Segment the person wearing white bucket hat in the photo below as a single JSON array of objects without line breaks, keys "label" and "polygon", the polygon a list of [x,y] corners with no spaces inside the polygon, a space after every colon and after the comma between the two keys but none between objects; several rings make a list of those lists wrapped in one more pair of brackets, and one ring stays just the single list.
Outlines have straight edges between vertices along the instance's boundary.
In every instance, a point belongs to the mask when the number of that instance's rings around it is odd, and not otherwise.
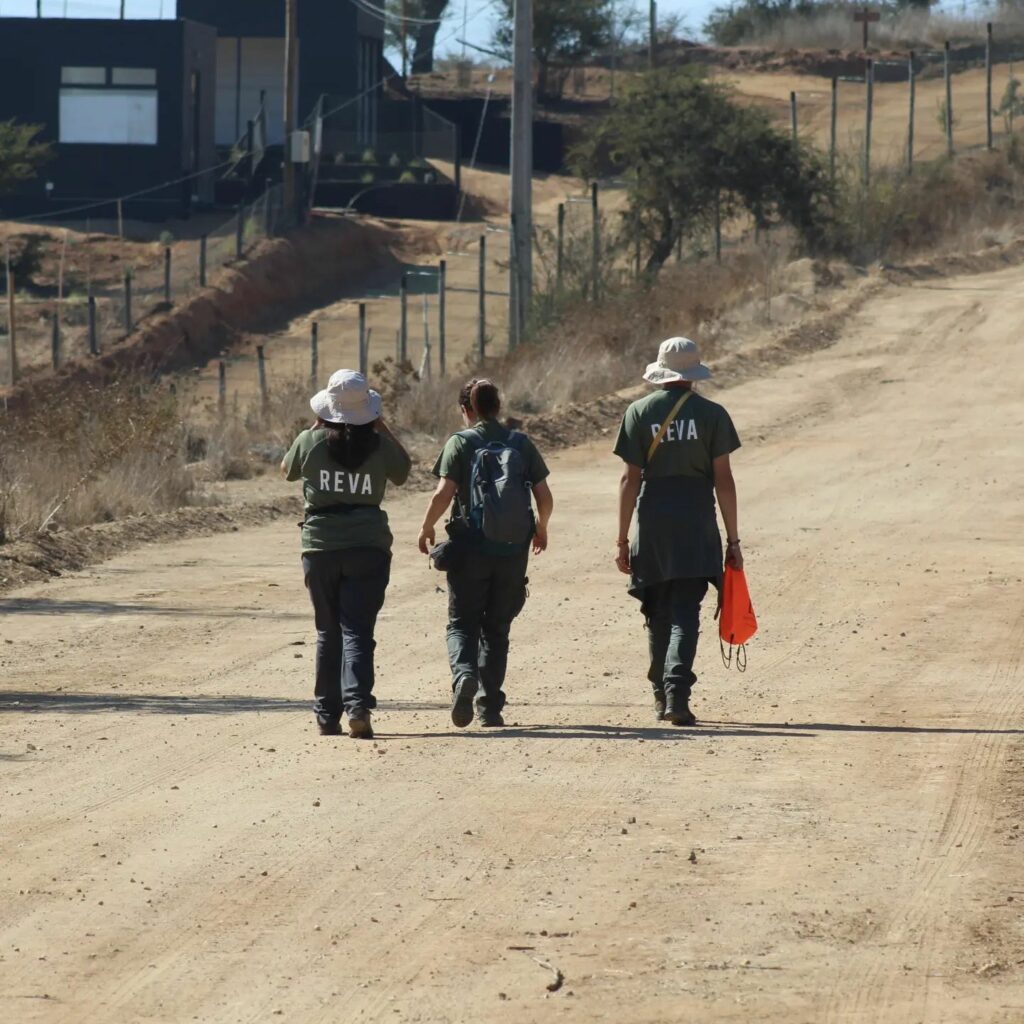
[{"label": "person wearing white bucket hat", "polygon": [[[615,560],[620,571],[630,575],[629,593],[640,601],[648,630],[650,661],[648,676],[654,691],[656,717],[676,725],[697,724],[688,702],[696,679],[693,670],[699,631],[700,606],[710,584],[721,585],[723,555],[716,515],[716,494],[727,534],[726,562],[742,569],[743,560],[737,529],[737,499],[729,455],[741,446],[737,432],[726,409],[693,391],[692,383],[711,378],[711,371],[701,360],[698,344],[684,337],[673,337],[660,344],[657,360],[647,366],[643,378],[660,389],[632,403],[625,412],[614,450],[625,464],[620,483],[618,530]],[[635,507],[638,523],[631,543],[628,537]]]},{"label": "person wearing white bucket hat", "polygon": [[341,717],[346,714],[351,737],[372,738],[371,711],[377,706],[374,694],[374,628],[389,583],[392,537],[386,513],[380,507],[389,482],[400,486],[407,480],[411,466],[409,455],[382,419],[380,394],[370,389],[362,373],[343,368],[331,376],[327,386],[309,401],[317,420],[298,435],[281,465],[288,480],[302,480],[306,515],[302,527],[302,560],[305,582],[313,605],[317,635],[314,712],[322,735],[341,735]]}]

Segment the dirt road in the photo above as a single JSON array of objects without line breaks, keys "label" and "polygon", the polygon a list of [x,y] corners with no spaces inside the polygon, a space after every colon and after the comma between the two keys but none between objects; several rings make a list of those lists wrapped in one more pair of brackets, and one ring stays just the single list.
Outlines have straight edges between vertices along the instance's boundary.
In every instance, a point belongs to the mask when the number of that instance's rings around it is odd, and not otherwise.
[{"label": "dirt road", "polygon": [[296,529],[280,526],[150,548],[0,602],[0,770],[3,776],[0,877],[0,1018],[14,1022],[453,1021],[1018,1022],[1024,1019],[1024,673],[1021,348],[1019,270],[890,290],[853,321],[840,343],[761,381],[722,392],[747,445],[736,458],[748,568],[762,627],[745,676],[724,671],[710,629],[699,657],[698,730],[659,728],[649,708],[639,614],[611,567],[616,468],[608,436],[552,459],[557,507],[552,550],[531,566],[532,596],[516,629],[507,731],[452,730],[445,703],[444,596],[412,546],[422,499],[392,503],[398,556],[379,638],[379,739],[374,743],[315,737],[309,712],[312,628],[298,570]]}]

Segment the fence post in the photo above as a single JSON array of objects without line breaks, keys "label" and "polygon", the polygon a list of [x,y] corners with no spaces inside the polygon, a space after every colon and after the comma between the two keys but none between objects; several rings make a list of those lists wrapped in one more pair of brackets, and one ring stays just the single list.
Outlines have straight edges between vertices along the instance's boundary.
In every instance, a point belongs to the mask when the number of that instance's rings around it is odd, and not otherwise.
[{"label": "fence post", "polygon": [[207,248],[208,244],[207,235],[204,234],[200,239],[199,258],[199,286],[205,288],[207,284]]},{"label": "fence post", "polygon": [[442,259],[439,263],[438,292],[438,351],[439,373],[440,377],[444,378],[446,373],[446,261]]},{"label": "fence post", "polygon": [[866,100],[864,150],[863,183],[866,189],[870,181],[871,155],[871,134],[873,114],[873,91],[874,77],[873,60],[867,59],[865,70]]},{"label": "fence post", "polygon": [[58,308],[55,308],[52,315],[51,322],[51,356],[52,366],[54,370],[59,369],[60,361],[61,337],[60,314]]},{"label": "fence post", "polygon": [[423,320],[423,351],[420,369],[420,373],[421,379],[430,379],[431,375],[431,352],[429,318],[429,297],[427,293],[423,293],[423,300],[422,314]]},{"label": "fence post", "polygon": [[318,321],[312,321],[310,335],[310,352],[311,382],[315,389],[318,378],[318,363],[319,359],[318,346]]},{"label": "fence post", "polygon": [[945,95],[945,126],[947,141],[947,156],[952,157],[954,152],[953,137],[953,114],[950,55],[950,43],[947,39],[944,46],[944,73]]},{"label": "fence post", "polygon": [[220,360],[218,366],[218,410],[220,417],[224,416],[226,405],[226,361]]},{"label": "fence post", "polygon": [[907,167],[908,176],[912,175],[914,158],[914,133],[916,86],[916,77],[914,65],[914,54],[912,50],[909,55],[908,68],[909,101],[908,122]]},{"label": "fence post", "polygon": [[361,301],[358,305],[358,334],[359,356],[359,369],[365,376],[368,369],[368,349],[366,319],[366,303]]},{"label": "fence post", "polygon": [[273,195],[271,183],[269,178],[265,179],[264,198],[264,234],[267,239],[273,237]]},{"label": "fence post", "polygon": [[600,253],[601,249],[599,203],[598,194],[598,182],[592,182],[591,189],[592,235],[592,289],[594,302],[599,299],[600,277]]},{"label": "fence post", "polygon": [[833,77],[831,81],[830,139],[829,150],[830,179],[834,182],[836,169],[837,123],[838,77]]},{"label": "fence post", "polygon": [[408,283],[407,274],[403,271],[401,276],[400,287],[400,317],[399,340],[399,363],[406,362],[408,354]]},{"label": "fence post", "polygon": [[126,335],[131,333],[134,326],[132,312],[132,275],[130,270],[126,270],[124,277],[124,327]]},{"label": "fence post", "polygon": [[16,337],[16,306],[14,273],[11,264],[10,249],[9,244],[6,250],[6,278],[8,331],[9,367],[9,381],[12,386],[16,382],[18,373]]},{"label": "fence post", "polygon": [[260,344],[257,348],[257,357],[259,388],[262,406],[265,408],[268,400],[268,395],[264,346]]},{"label": "fence post", "polygon": [[989,150],[993,149],[992,102],[992,45],[993,35],[991,22],[987,22],[986,27],[986,52],[985,56],[986,62],[986,143]]},{"label": "fence post", "polygon": [[715,255],[716,262],[721,263],[722,243],[721,220],[720,191],[716,192],[714,211],[714,233]]},{"label": "fence post", "polygon": [[88,296],[88,304],[87,308],[88,316],[88,339],[89,351],[91,355],[99,355],[99,344],[97,320],[97,309],[95,296]]},{"label": "fence post", "polygon": [[236,218],[236,259],[241,260],[243,253],[243,239],[244,225],[243,216],[244,206],[240,202],[237,207]]},{"label": "fence post", "polygon": [[166,304],[170,305],[172,300],[171,295],[171,264],[172,254],[170,246],[165,246],[164,253],[164,300]]},{"label": "fence post", "polygon": [[253,176],[255,167],[254,158],[254,121],[250,118],[247,122],[246,135],[246,152],[245,156],[246,174],[247,183],[251,183]]},{"label": "fence post", "polygon": [[798,142],[798,122],[797,93],[791,90],[790,95],[791,136],[794,143]]},{"label": "fence post", "polygon": [[565,214],[566,210],[565,203],[559,203],[557,214],[557,237],[556,260],[556,289],[560,291],[563,283],[564,261],[564,242]]},{"label": "fence post", "polygon": [[481,235],[479,241],[478,290],[478,315],[477,338],[478,357],[482,362],[485,357],[486,343],[486,235]]}]

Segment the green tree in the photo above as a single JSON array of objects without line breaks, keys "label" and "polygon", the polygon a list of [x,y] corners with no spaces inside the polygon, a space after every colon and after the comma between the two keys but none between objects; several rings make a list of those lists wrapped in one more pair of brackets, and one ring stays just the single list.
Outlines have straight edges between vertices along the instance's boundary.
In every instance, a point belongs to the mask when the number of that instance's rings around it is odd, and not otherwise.
[{"label": "green tree", "polygon": [[[538,96],[545,99],[560,98],[571,66],[610,49],[615,18],[615,4],[610,0],[533,0],[534,33],[534,53],[538,68]],[[500,19],[493,38],[494,48],[511,60],[512,55],[514,0],[502,0]]]},{"label": "green tree", "polygon": [[724,216],[746,209],[762,227],[781,220],[794,226],[810,250],[822,246],[829,238],[835,199],[823,161],[776,129],[764,111],[737,105],[726,87],[710,82],[699,69],[651,71],[637,78],[576,151],[579,171],[594,178],[612,168],[631,182],[625,224],[650,253],[645,270],[653,276],[671,254],[677,239],[710,222],[717,202]]},{"label": "green tree", "polygon": [[24,182],[35,178],[40,167],[53,156],[51,143],[37,141],[42,129],[42,125],[20,124],[13,120],[0,122],[0,194],[8,193]]}]

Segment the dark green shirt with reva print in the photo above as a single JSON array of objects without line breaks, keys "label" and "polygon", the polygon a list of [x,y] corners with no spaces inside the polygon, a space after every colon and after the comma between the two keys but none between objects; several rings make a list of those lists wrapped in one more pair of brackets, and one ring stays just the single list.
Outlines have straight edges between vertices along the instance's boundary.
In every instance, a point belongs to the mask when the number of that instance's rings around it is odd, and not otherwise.
[{"label": "dark green shirt with reva print", "polygon": [[628,463],[643,469],[645,479],[674,476],[695,477],[713,480],[713,460],[721,455],[730,454],[740,447],[740,441],[728,412],[720,405],[695,392],[691,394],[668,428],[650,465],[647,461],[648,451],[663,422],[684,393],[677,387],[657,391],[632,403],[624,415],[614,449],[615,454]]},{"label": "dark green shirt with reva print", "polygon": [[[458,498],[462,509],[468,508],[473,449],[466,439],[456,434],[449,438],[432,470],[434,477],[454,480],[458,485]],[[520,453],[523,460],[526,479],[533,486],[549,477],[549,471],[541,455],[529,437],[522,435],[524,439],[521,444]],[[511,431],[495,420],[485,420],[471,428],[481,435],[486,443],[506,443]]]},{"label": "dark green shirt with reva print", "polygon": [[[393,541],[386,514],[380,507],[389,481],[400,486],[408,477],[412,463],[390,437],[381,434],[379,447],[356,469],[348,470],[335,461],[327,449],[327,430],[309,429],[299,434],[284,459],[288,481],[302,480],[306,517],[302,532],[302,549],[303,553],[366,547],[374,547],[390,551]],[[342,511],[323,512],[318,515],[317,510],[338,506],[352,506]]]}]

